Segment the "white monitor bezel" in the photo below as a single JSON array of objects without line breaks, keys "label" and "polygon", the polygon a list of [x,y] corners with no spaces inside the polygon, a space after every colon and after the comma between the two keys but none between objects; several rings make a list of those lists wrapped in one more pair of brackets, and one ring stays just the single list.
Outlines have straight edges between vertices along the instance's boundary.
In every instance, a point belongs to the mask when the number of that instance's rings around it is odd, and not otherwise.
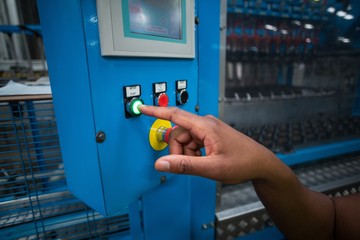
[{"label": "white monitor bezel", "polygon": [[119,56],[142,57],[154,57],[177,58],[195,58],[195,37],[194,14],[194,0],[181,0],[185,1],[186,29],[185,39],[181,42],[175,42],[163,40],[155,40],[143,38],[125,37],[122,10],[122,0],[97,0],[97,5],[99,29],[100,36],[101,54],[103,56]]}]

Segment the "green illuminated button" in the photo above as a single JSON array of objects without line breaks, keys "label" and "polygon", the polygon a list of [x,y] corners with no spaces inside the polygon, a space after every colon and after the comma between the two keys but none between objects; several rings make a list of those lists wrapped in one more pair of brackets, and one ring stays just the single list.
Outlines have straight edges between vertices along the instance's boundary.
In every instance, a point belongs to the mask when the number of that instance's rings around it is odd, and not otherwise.
[{"label": "green illuminated button", "polygon": [[137,116],[141,115],[141,113],[139,109],[138,108],[139,106],[144,104],[142,100],[138,98],[134,98],[130,100],[127,104],[127,112],[132,116]]}]

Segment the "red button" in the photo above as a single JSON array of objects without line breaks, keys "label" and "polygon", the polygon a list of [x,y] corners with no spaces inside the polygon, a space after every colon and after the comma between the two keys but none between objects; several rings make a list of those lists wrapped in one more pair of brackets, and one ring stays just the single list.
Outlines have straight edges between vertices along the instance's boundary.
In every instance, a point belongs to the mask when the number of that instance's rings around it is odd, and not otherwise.
[{"label": "red button", "polygon": [[155,105],[162,107],[167,107],[169,103],[169,98],[166,93],[162,93],[158,95],[156,102],[157,104]]}]

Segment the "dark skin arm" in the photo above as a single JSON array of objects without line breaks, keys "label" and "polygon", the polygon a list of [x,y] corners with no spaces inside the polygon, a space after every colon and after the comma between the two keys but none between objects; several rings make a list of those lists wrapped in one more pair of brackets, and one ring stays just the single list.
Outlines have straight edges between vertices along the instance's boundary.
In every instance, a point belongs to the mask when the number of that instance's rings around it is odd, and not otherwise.
[{"label": "dark skin arm", "polygon": [[[311,191],[301,184],[294,173],[270,151],[250,138],[232,128],[216,118],[211,116],[201,117],[181,110],[177,108],[161,108],[149,106],[141,106],[140,109],[143,114],[154,117],[169,120],[179,126],[170,134],[169,145],[170,155],[164,156],[158,159],[155,164],[155,168],[160,171],[201,176],[229,184],[240,183],[251,180],[258,195],[275,223],[288,239],[336,239],[360,239],[360,194],[347,198],[337,198],[333,200],[323,194]],[[205,148],[206,156],[201,156],[200,148]]]}]

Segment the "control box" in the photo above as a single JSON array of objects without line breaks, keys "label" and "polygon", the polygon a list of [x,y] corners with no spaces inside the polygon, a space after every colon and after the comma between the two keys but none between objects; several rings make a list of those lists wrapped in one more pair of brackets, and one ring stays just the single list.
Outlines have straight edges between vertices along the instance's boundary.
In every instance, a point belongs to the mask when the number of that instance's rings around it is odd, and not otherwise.
[{"label": "control box", "polygon": [[[143,230],[150,239],[174,239],[173,226],[179,226],[176,232],[180,239],[192,239],[192,227],[183,223],[196,223],[196,229],[201,229],[201,224],[208,224],[214,220],[215,202],[215,183],[208,180],[186,176],[176,176],[159,172],[154,169],[154,163],[160,157],[169,153],[166,143],[156,143],[158,134],[152,137],[152,127],[169,128],[174,124],[142,115],[138,108],[140,104],[153,105],[161,107],[177,107],[196,114],[206,115],[210,114],[217,115],[217,103],[219,55],[219,17],[219,1],[179,0],[164,1],[152,0],[38,0],[40,16],[61,146],[68,186],[72,193],[103,215],[134,214],[130,206],[136,206],[140,209],[134,216],[141,214]],[[195,17],[203,19],[199,25],[195,25]],[[161,234],[154,231],[162,225]],[[209,234],[209,230],[200,234]]]}]

